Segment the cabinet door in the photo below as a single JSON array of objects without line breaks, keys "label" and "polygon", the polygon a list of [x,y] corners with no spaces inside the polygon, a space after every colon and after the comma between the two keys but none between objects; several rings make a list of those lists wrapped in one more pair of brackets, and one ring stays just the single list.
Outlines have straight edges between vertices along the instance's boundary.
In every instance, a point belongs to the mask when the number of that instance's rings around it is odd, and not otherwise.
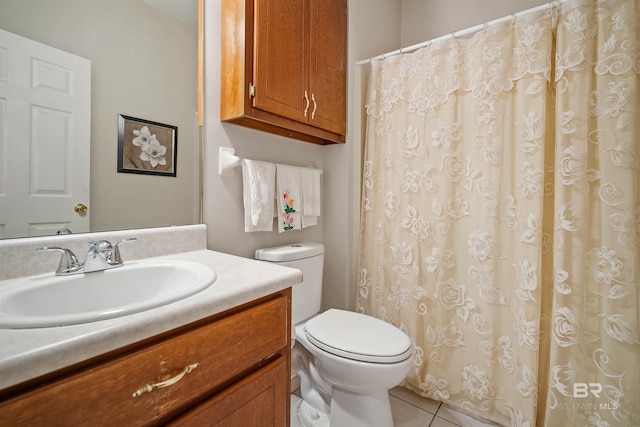
[{"label": "cabinet door", "polygon": [[309,13],[307,1],[295,0],[255,0],[255,44],[254,73],[255,95],[253,99],[253,107],[302,122],[308,122],[305,113],[306,102],[304,94],[308,87],[308,28],[306,28]]},{"label": "cabinet door", "polygon": [[222,0],[220,120],[287,137],[324,145],[345,142],[346,50],[347,0]]},{"label": "cabinet door", "polygon": [[345,135],[346,109],[346,70],[347,4],[346,0],[310,0],[310,44],[311,48],[310,69],[310,91],[312,98],[310,110],[310,124],[341,135]]},{"label": "cabinet door", "polygon": [[168,427],[193,426],[256,427],[280,427],[289,425],[288,397],[286,385],[288,381],[285,358],[280,358],[214,397],[200,405],[173,422],[168,424]]}]

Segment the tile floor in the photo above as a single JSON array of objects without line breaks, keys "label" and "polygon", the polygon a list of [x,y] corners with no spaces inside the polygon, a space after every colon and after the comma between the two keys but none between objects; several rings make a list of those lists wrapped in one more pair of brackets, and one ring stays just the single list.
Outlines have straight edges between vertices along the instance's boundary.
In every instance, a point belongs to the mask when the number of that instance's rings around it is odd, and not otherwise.
[{"label": "tile floor", "polygon": [[[431,400],[420,396],[403,387],[396,387],[389,391],[394,427],[494,427],[495,424],[484,422],[456,410],[445,405],[440,402]],[[296,383],[292,388],[295,394],[300,396],[298,386]],[[292,426],[299,425],[292,421]]]},{"label": "tile floor", "polygon": [[477,419],[457,411],[444,404],[420,396],[402,387],[396,387],[390,391],[391,408],[395,427],[493,427],[494,424],[482,422]]}]

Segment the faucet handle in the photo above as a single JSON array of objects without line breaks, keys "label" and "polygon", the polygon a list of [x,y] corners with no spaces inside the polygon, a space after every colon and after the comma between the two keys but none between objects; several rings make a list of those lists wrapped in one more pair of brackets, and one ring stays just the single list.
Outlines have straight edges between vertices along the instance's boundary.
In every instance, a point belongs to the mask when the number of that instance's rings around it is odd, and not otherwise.
[{"label": "faucet handle", "polygon": [[56,271],[58,275],[68,274],[79,271],[83,266],[79,261],[74,253],[70,250],[66,248],[58,247],[41,247],[36,249],[39,251],[61,251],[62,255],[60,259],[59,265]]},{"label": "faucet handle", "polygon": [[119,247],[120,244],[131,242],[137,240],[137,238],[128,238],[122,240],[118,242],[113,245],[113,249],[111,263],[115,265],[116,264],[122,264],[123,262],[120,254]]},{"label": "faucet handle", "polygon": [[100,253],[110,252],[112,249],[112,245],[109,241],[105,240],[99,240],[97,241],[90,241],[89,244],[89,253],[95,254]]}]

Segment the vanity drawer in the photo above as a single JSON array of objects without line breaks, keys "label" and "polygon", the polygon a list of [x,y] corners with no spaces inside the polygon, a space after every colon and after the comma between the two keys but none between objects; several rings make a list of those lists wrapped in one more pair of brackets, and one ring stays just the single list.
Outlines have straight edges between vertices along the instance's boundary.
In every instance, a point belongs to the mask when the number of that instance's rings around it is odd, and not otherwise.
[{"label": "vanity drawer", "polygon": [[290,414],[286,402],[290,399],[286,385],[287,375],[285,359],[281,357],[242,380],[168,424],[167,427],[212,426],[239,427],[250,427],[254,426],[267,427],[281,427],[286,426]]},{"label": "vanity drawer", "polygon": [[[0,403],[0,425],[24,426],[140,425],[162,421],[187,409],[212,390],[228,385],[229,380],[255,366],[263,359],[288,346],[287,335],[288,297],[281,296],[261,304],[216,320],[209,324],[196,328],[99,365],[85,369],[55,382]],[[146,384],[166,381],[179,375],[184,368],[196,363],[197,367],[170,386],[142,393],[136,397],[132,395]]]}]

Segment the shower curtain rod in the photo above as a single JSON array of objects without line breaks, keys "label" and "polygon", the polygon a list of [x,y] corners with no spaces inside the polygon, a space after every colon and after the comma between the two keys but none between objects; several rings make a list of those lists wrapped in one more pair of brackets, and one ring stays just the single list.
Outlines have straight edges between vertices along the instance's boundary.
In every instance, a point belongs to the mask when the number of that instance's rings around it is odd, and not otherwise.
[{"label": "shower curtain rod", "polygon": [[403,53],[411,52],[430,45],[430,44],[461,36],[464,36],[475,33],[483,29],[487,26],[505,22],[516,18],[548,9],[552,10],[556,9],[561,2],[566,0],[557,0],[519,12],[481,24],[469,28],[464,30],[458,31],[433,39],[386,53],[367,59],[356,62],[356,65],[361,65],[368,64],[374,60],[379,59],[383,59],[387,57],[394,56]]}]

